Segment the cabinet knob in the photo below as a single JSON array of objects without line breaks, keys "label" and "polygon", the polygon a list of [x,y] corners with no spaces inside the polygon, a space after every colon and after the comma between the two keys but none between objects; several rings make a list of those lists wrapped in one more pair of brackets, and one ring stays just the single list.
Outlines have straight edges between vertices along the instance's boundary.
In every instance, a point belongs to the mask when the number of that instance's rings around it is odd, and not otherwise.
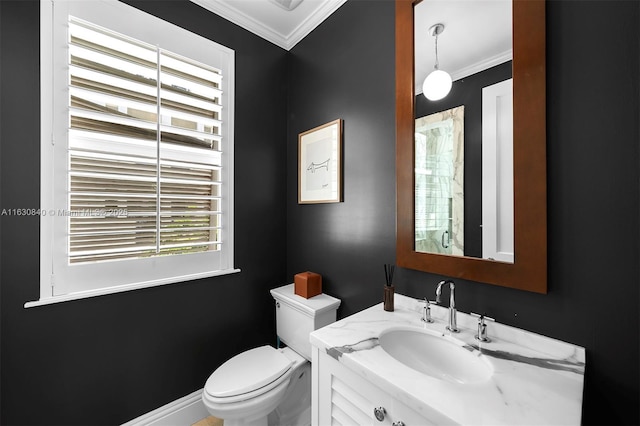
[{"label": "cabinet knob", "polygon": [[384,421],[386,413],[386,411],[384,407],[378,407],[374,409],[374,414],[377,420],[381,422]]}]

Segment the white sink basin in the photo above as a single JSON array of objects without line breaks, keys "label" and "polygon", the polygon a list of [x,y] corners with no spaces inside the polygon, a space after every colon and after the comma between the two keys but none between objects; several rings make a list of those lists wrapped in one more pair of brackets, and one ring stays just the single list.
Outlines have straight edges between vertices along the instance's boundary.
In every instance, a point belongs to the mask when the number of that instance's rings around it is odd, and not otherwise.
[{"label": "white sink basin", "polygon": [[455,383],[467,384],[484,382],[492,376],[493,368],[490,362],[479,351],[452,337],[424,330],[405,328],[395,328],[384,331],[379,338],[379,343],[383,350],[398,361],[406,366],[435,378]]}]

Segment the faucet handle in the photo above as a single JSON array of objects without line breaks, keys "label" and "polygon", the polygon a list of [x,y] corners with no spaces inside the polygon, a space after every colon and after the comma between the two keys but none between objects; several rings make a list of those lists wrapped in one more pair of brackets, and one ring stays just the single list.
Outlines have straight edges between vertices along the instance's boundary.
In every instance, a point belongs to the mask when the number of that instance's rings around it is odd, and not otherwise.
[{"label": "faucet handle", "polygon": [[425,296],[424,301],[425,305],[423,308],[423,312],[422,316],[421,321],[428,323],[433,323],[434,321],[431,316],[431,305],[433,304],[437,304],[437,302],[431,301],[429,301]]},{"label": "faucet handle", "polygon": [[479,314],[472,312],[469,314],[477,318],[479,323],[485,321],[483,320],[495,321],[495,319],[487,316],[484,314]]},{"label": "faucet handle", "polygon": [[475,337],[475,339],[484,342],[491,342],[487,335],[487,326],[484,320],[492,321],[496,320],[483,314],[478,314],[471,312],[470,314],[478,319],[478,333]]}]

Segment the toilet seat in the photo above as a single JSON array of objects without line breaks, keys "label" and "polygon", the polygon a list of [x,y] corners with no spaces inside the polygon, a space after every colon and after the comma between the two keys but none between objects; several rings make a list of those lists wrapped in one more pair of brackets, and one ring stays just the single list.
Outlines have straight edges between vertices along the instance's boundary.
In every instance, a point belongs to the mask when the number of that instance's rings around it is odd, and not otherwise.
[{"label": "toilet seat", "polygon": [[265,393],[276,387],[289,378],[288,374],[294,362],[282,353],[269,345],[265,345],[246,351],[231,358],[214,371],[205,384],[204,391],[211,402],[228,403],[250,399]]}]

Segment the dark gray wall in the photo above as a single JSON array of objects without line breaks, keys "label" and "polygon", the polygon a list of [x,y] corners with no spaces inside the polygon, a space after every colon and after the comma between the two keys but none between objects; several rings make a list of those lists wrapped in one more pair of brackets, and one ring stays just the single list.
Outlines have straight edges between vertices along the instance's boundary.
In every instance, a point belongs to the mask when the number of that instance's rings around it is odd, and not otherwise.
[{"label": "dark gray wall", "polygon": [[[37,217],[0,217],[1,343],[1,425],[24,424],[59,425],[120,424],[203,387],[208,375],[227,358],[249,347],[275,342],[273,302],[267,289],[287,283],[285,242],[286,104],[286,52],[187,1],[162,1],[129,3],[236,50],[236,136],[235,263],[242,273],[27,309],[22,307],[25,302],[39,299],[39,226]],[[39,83],[39,3],[35,1],[4,1],[0,2],[0,208],[38,208],[40,188]]]},{"label": "dark gray wall", "polygon": [[[457,304],[461,311],[485,312],[501,322],[584,346],[587,353],[583,424],[639,424],[639,243],[640,239],[639,182],[639,1],[547,1],[547,97],[549,293],[542,295],[471,282],[458,281]],[[394,11],[392,2],[350,0],[292,51],[288,134],[287,275],[306,270],[322,273],[324,291],[344,300],[340,312],[342,317],[381,301],[384,280],[382,264],[395,258],[394,46]],[[297,205],[296,134],[336,118],[344,118],[344,202],[339,204]],[[415,297],[432,296],[440,276],[402,269],[396,272],[396,291]],[[606,31],[599,30],[608,22]]]},{"label": "dark gray wall", "polygon": [[[291,51],[289,78],[290,91],[288,133],[287,271],[289,275],[308,270],[320,273],[323,278],[323,291],[341,297],[340,313],[348,315],[380,300],[384,283],[383,264],[395,262],[395,159],[394,4],[390,1],[349,0]],[[343,146],[344,203],[297,205],[297,134],[337,118],[344,119]]]}]

